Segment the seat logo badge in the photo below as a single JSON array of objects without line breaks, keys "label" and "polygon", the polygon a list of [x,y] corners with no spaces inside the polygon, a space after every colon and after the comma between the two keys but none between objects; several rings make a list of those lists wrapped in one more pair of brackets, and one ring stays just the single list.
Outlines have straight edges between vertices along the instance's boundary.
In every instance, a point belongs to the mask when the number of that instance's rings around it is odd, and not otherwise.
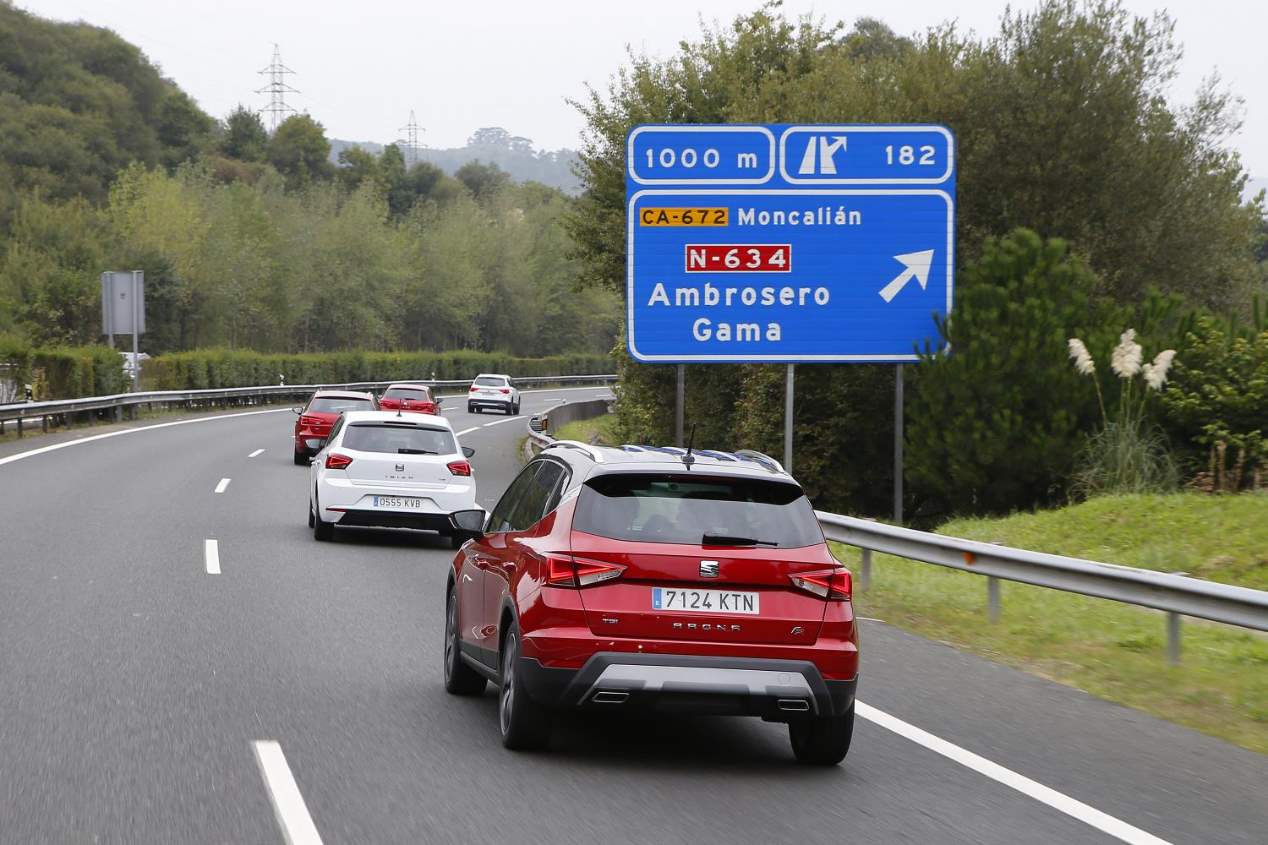
[{"label": "seat logo badge", "polygon": [[803,626],[794,626],[791,630],[791,635],[795,635],[794,636],[803,634]]},{"label": "seat logo badge", "polygon": [[398,472],[405,472],[405,464],[395,464],[395,470]]},{"label": "seat logo badge", "polygon": [[701,578],[717,578],[719,575],[719,565],[718,561],[708,560],[702,560],[699,565],[699,573]]}]

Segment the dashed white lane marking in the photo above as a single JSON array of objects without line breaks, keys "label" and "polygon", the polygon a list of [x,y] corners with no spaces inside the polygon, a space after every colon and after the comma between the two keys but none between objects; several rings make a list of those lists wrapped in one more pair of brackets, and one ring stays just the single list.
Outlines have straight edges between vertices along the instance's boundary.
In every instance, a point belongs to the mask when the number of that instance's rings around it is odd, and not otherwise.
[{"label": "dashed white lane marking", "polygon": [[288,845],[321,845],[322,841],[308,810],[280,746],[276,741],[255,741],[252,746],[279,825]]},{"label": "dashed white lane marking", "polygon": [[264,448],[260,448],[250,453],[247,457],[252,458],[256,457],[264,452],[265,450]]},{"label": "dashed white lane marking", "polygon": [[223,493],[228,486],[231,480],[230,478],[222,478],[216,486],[213,492],[217,494]]},{"label": "dashed white lane marking", "polygon": [[517,419],[523,421],[523,417],[509,416],[508,417],[483,424],[479,427],[484,428],[509,422],[517,421]]},{"label": "dashed white lane marking", "polygon": [[1136,845],[1170,845],[1166,841],[996,763],[860,701],[856,701],[856,713],[863,718],[904,737],[928,749],[1122,841]]},{"label": "dashed white lane marking", "polygon": [[205,566],[207,574],[221,574],[220,564],[218,550],[218,541],[214,539],[206,539],[204,545]]}]

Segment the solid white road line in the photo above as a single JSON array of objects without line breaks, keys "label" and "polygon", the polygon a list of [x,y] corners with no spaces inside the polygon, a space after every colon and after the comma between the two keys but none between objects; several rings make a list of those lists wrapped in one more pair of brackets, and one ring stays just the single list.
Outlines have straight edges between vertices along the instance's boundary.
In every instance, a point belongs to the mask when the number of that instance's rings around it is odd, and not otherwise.
[{"label": "solid white road line", "polygon": [[177,426],[201,423],[224,419],[290,411],[289,407],[256,411],[225,414],[186,420],[181,420],[115,431],[54,444],[0,458],[0,466],[38,455],[105,439]]},{"label": "solid white road line", "polygon": [[856,700],[856,713],[863,718],[904,737],[953,761],[1118,839],[1133,845],[1169,845],[1166,841],[1092,807],[921,729],[896,717]]},{"label": "solid white road line", "polygon": [[276,741],[255,741],[252,746],[281,830],[288,845],[321,845],[322,841],[303,799],[280,746]]},{"label": "solid white road line", "polygon": [[523,417],[513,416],[508,416],[508,417],[483,424],[479,427],[485,428],[504,423],[511,422],[518,420],[526,422]]},{"label": "solid white road line", "polygon": [[218,550],[218,541],[214,539],[206,539],[204,546],[205,565],[207,574],[221,574]]},{"label": "solid white road line", "polygon": [[265,450],[263,447],[254,451],[247,456],[248,458],[252,458],[256,457],[264,452]]},{"label": "solid white road line", "polygon": [[231,480],[230,478],[222,478],[216,486],[214,492],[218,494],[223,493],[228,486]]},{"label": "solid white road line", "polygon": [[480,426],[475,426],[456,433],[456,436],[460,437],[467,434],[472,432],[478,430]]}]

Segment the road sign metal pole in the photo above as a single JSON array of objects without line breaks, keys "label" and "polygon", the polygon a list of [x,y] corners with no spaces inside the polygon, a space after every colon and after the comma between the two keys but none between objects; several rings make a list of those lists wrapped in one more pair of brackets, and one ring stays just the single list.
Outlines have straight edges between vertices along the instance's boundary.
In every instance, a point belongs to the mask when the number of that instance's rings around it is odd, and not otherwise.
[{"label": "road sign metal pole", "polygon": [[903,364],[896,364],[895,371],[896,375],[895,384],[894,461],[894,517],[895,523],[901,525],[903,521],[903,477],[904,399]]},{"label": "road sign metal pole", "polygon": [[786,471],[791,474],[793,465],[793,429],[794,425],[793,418],[795,389],[795,364],[788,364],[786,370],[786,389],[784,423],[784,466]]},{"label": "road sign metal pole", "polygon": [[139,354],[140,310],[140,294],[138,280],[139,271],[132,271],[132,301],[133,323],[132,327],[133,333],[132,337],[133,355],[132,387],[134,392],[139,391],[139,371],[140,367]]},{"label": "road sign metal pole", "polygon": [[685,365],[677,364],[676,383],[675,424],[675,445],[681,448],[684,444],[685,390]]}]

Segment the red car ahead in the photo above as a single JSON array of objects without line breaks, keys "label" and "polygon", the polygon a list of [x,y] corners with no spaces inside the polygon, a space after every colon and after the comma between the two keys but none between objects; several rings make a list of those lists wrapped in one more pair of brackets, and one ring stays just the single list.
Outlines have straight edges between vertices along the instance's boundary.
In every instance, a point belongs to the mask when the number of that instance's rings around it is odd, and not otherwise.
[{"label": "red car ahead", "polygon": [[332,425],[343,411],[379,410],[378,402],[373,394],[364,392],[322,390],[314,393],[305,407],[292,409],[298,416],[294,429],[294,464],[307,465],[311,457],[317,453],[328,436]]},{"label": "red car ahead", "polygon": [[430,387],[425,385],[409,383],[398,383],[391,385],[384,391],[379,400],[379,407],[383,410],[400,410],[433,415],[440,415],[440,402],[432,396]]},{"label": "red car ahead", "polygon": [[844,759],[851,741],[859,655],[849,571],[833,558],[803,489],[772,459],[754,452],[729,453],[658,447],[597,447],[561,440],[530,462],[511,484],[479,533],[458,552],[448,577],[444,669],[446,690],[457,695],[478,694],[490,680],[499,686],[499,722],[504,745],[510,748],[539,748],[548,742],[552,719],[571,709],[748,715],[788,724],[793,753],[801,762],[832,765]]}]

